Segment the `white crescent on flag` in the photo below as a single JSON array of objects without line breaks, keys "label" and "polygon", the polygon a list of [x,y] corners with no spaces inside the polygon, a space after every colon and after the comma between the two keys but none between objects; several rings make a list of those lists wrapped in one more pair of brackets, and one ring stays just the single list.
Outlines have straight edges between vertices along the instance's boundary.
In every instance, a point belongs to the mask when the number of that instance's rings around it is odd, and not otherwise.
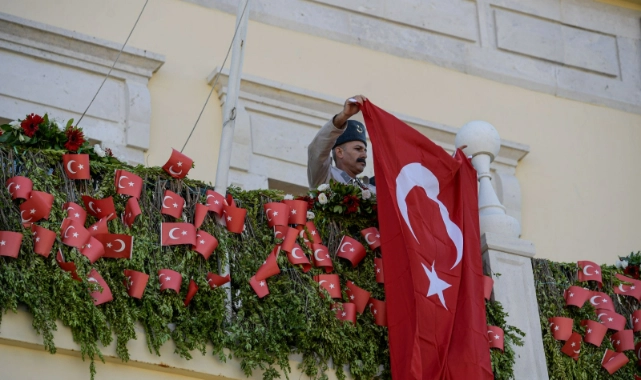
[{"label": "white crescent on flag", "polygon": [[318,250],[314,251],[314,256],[317,262],[318,261],[323,261],[325,260],[318,257],[318,252],[323,250],[321,249],[316,249]]},{"label": "white crescent on flag", "polygon": [[67,170],[72,174],[77,174],[77,172],[76,172],[71,169],[71,164],[76,162],[74,161],[76,160],[70,160],[67,164]]},{"label": "white crescent on flag", "polygon": [[593,266],[591,265],[586,265],[583,269],[583,274],[587,276],[591,276],[595,273],[591,273],[593,274],[588,273],[587,269]]},{"label": "white crescent on flag", "polygon": [[291,253],[292,256],[297,259],[301,259],[302,257],[296,255],[296,250],[301,250],[297,247],[293,248],[293,249]]},{"label": "white crescent on flag", "polygon": [[128,178],[128,177],[123,175],[123,176],[120,177],[118,181],[118,187],[122,189],[125,188],[125,187],[121,185],[122,178],[123,179]]}]

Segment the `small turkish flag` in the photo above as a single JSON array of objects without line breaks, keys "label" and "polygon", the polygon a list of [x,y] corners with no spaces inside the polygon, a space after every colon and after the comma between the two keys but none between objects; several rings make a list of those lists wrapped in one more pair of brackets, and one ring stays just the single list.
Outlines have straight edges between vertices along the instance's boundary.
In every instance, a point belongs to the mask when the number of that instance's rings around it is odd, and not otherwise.
[{"label": "small turkish flag", "polygon": [[144,293],[147,284],[149,279],[149,275],[135,270],[126,269],[124,270],[125,280],[125,284],[127,291],[130,296],[134,298],[141,299]]},{"label": "small turkish flag", "polygon": [[117,169],[115,172],[115,177],[114,177],[116,192],[119,194],[131,196],[139,200],[142,189],[143,183],[142,178],[137,175],[121,169]]},{"label": "small turkish flag", "polygon": [[292,248],[291,252],[287,252],[287,257],[289,261],[292,265],[301,265],[304,273],[307,273],[311,269],[311,265],[308,258],[307,258],[299,244],[295,243],[293,248]]},{"label": "small turkish flag", "polygon": [[207,282],[212,290],[223,285],[229,282],[230,282],[230,275],[228,274],[224,277],[217,274],[212,273],[208,273],[207,276]]},{"label": "small turkish flag", "polygon": [[250,282],[249,282],[252,288],[258,296],[260,298],[262,298],[269,294],[269,290],[267,284],[265,280],[257,280],[255,276],[250,278]]},{"label": "small turkish flag", "polygon": [[181,223],[161,223],[161,245],[164,246],[184,244],[196,245],[196,231],[195,226],[189,223],[183,222]]},{"label": "small turkish flag", "polygon": [[196,244],[192,245],[191,249],[199,253],[207,260],[213,252],[218,246],[218,241],[215,237],[203,230],[198,230],[196,236]]},{"label": "small turkish flag", "polygon": [[188,173],[192,166],[193,162],[190,158],[178,151],[172,148],[172,153],[168,161],[164,164],[162,168],[172,177],[177,179],[181,179],[187,176]]},{"label": "small turkish flag", "polygon": [[130,228],[134,223],[137,216],[141,214],[141,210],[138,201],[138,199],[134,197],[130,197],[127,202],[125,208],[124,214],[122,216],[122,220],[125,225]]},{"label": "small turkish flag", "polygon": [[223,216],[225,220],[228,231],[239,234],[243,232],[244,228],[244,224],[247,210],[242,208],[238,208],[234,206],[224,206]]},{"label": "small turkish flag", "polygon": [[504,332],[501,328],[496,326],[488,325],[487,327],[487,331],[489,342],[490,348],[496,348],[504,352]]},{"label": "small turkish flag", "polygon": [[343,321],[347,321],[352,322],[355,326],[356,322],[356,306],[352,303],[339,303],[335,305],[334,309],[336,318]]},{"label": "small turkish flag", "polygon": [[553,336],[555,340],[561,340],[565,341],[569,338],[572,332],[573,326],[573,319],[565,317],[552,317],[547,320],[550,324],[550,329]]},{"label": "small turkish flag", "polygon": [[113,300],[113,296],[109,287],[106,282],[98,272],[93,268],[88,275],[88,283],[99,284],[99,290],[91,291],[91,295],[94,300],[94,305],[99,305]]},{"label": "small turkish flag", "polygon": [[626,319],[621,315],[613,311],[605,309],[597,309],[596,311],[598,320],[602,323],[608,328],[613,330],[618,331],[625,329]]},{"label": "small turkish flag", "polygon": [[570,338],[566,342],[561,349],[561,352],[565,354],[570,357],[576,361],[578,360],[581,349],[582,342],[582,338],[580,334],[576,332],[573,332]]},{"label": "small turkish flag", "polygon": [[603,309],[613,311],[615,311],[613,302],[608,294],[602,292],[592,291],[590,297],[590,303],[597,309]]},{"label": "small turkish flag", "polygon": [[602,367],[611,375],[629,362],[628,358],[625,354],[607,349],[602,360]]},{"label": "small turkish flag", "polygon": [[62,158],[65,171],[66,174],[69,179],[80,180],[86,180],[91,179],[90,172],[90,160],[88,154],[63,154]]},{"label": "small turkish flag", "polygon": [[369,301],[371,293],[359,287],[352,281],[347,281],[347,294],[348,298],[351,303],[355,304],[356,310],[359,314],[363,313]]},{"label": "small turkish flag", "polygon": [[592,320],[583,320],[581,323],[582,326],[585,326],[586,330],[584,337],[585,342],[592,344],[595,346],[600,347],[603,339],[607,331],[607,327],[600,323]]},{"label": "small turkish flag", "polygon": [[185,201],[181,196],[169,190],[165,190],[163,199],[162,204],[161,213],[172,216],[177,219],[181,219]]},{"label": "small turkish flag", "polygon": [[5,184],[6,184],[7,189],[11,196],[12,200],[19,199],[29,199],[30,194],[33,188],[33,183],[29,178],[22,176],[15,176],[8,179]]},{"label": "small turkish flag", "polygon": [[208,212],[209,212],[209,208],[205,205],[200,203],[195,204],[194,217],[194,225],[197,229],[201,227]]},{"label": "small turkish flag", "polygon": [[307,219],[307,210],[308,202],[301,200],[283,200],[282,202],[288,206],[290,210],[289,213],[288,224],[292,224],[301,225],[306,223]]},{"label": "small turkish flag", "polygon": [[321,244],[322,240],[320,234],[312,221],[308,221],[305,225],[307,232],[304,230],[301,231],[301,236],[307,246],[311,249],[313,244]]},{"label": "small turkish flag", "polygon": [[340,284],[339,276],[335,274],[323,274],[314,276],[314,281],[318,282],[320,288],[325,289],[329,294],[331,298],[339,299],[342,298]]},{"label": "small turkish flag", "polygon": [[88,258],[91,264],[95,263],[99,258],[103,257],[105,253],[105,249],[103,245],[99,240],[92,236],[90,236],[89,241],[80,250],[81,254]]},{"label": "small turkish flag", "polygon": [[32,191],[30,194],[30,198],[19,206],[22,224],[28,224],[36,222],[42,219],[48,219],[53,204],[54,198],[51,194],[38,191]]},{"label": "small turkish flag", "polygon": [[226,203],[224,196],[212,190],[207,190],[206,193],[206,204],[205,204],[208,208],[219,216],[221,216],[223,211],[223,207]]},{"label": "small turkish flag", "polygon": [[133,251],[133,236],[122,234],[99,234],[94,237],[103,244],[105,251],[104,258],[127,259],[131,259]]},{"label": "small turkish flag", "polygon": [[620,284],[612,289],[616,295],[617,294],[634,297],[634,298],[641,301],[641,281],[621,275],[622,274],[616,274],[617,279],[623,282],[631,284],[630,285],[624,284]]},{"label": "small turkish flag", "polygon": [[629,350],[634,350],[634,334],[633,330],[622,330],[613,334],[610,338],[613,346],[617,352],[621,352]]},{"label": "small turkish flag", "polygon": [[100,199],[95,199],[87,195],[83,195],[82,199],[86,209],[89,214],[99,219],[104,218],[108,221],[116,218],[116,213],[114,204],[112,196],[106,198]]},{"label": "small turkish flag", "polygon": [[185,299],[184,302],[185,307],[188,306],[188,305],[197,292],[198,291],[198,287],[196,283],[193,279],[190,279],[190,282],[188,288],[187,294]]},{"label": "small turkish flag", "polygon": [[384,283],[383,258],[374,258],[374,268],[376,272],[376,282],[379,283]]},{"label": "small turkish flag", "polygon": [[324,268],[326,273],[329,273],[333,271],[333,264],[327,247],[321,244],[313,244],[313,261],[314,267],[320,268]]},{"label": "small turkish flag", "polygon": [[378,300],[370,297],[369,303],[369,307],[370,311],[374,316],[376,324],[380,326],[387,326],[387,320],[386,305],[385,301]]},{"label": "small turkish flag", "polygon": [[254,277],[258,280],[265,280],[270,277],[280,273],[280,269],[277,263],[277,255],[280,250],[280,246],[276,246],[270,253],[267,257],[265,261],[258,270]]},{"label": "small turkish flag", "polygon": [[276,225],[278,226],[274,226],[274,239],[285,239],[286,237],[287,231],[288,231],[290,227],[286,226],[280,226]]},{"label": "small turkish flag", "polygon": [[94,237],[99,234],[107,234],[109,233],[108,229],[107,220],[106,218],[102,218],[88,228],[89,233]]},{"label": "small turkish flag", "polygon": [[20,233],[9,231],[0,231],[0,256],[6,256],[14,258],[17,258],[19,254],[22,241],[23,235]]},{"label": "small turkish flag", "polygon": [[160,285],[160,291],[169,290],[167,289],[173,290],[179,294],[182,281],[182,275],[175,271],[168,269],[159,269],[158,274]]},{"label": "small turkish flag", "polygon": [[637,310],[632,313],[631,318],[631,323],[633,327],[633,331],[636,332],[641,331],[641,310]]},{"label": "small turkish flag", "polygon": [[[283,236],[283,241],[281,245],[281,249],[286,252],[291,252],[296,243],[299,232],[296,228],[287,227],[284,233],[284,237],[281,232],[281,236]],[[276,226],[275,229],[279,229],[279,226]]]},{"label": "small turkish flag", "polygon": [[56,233],[40,226],[32,223],[31,228],[33,240],[34,252],[44,257],[48,257],[55,241],[56,237]]},{"label": "small turkish flag", "polygon": [[494,280],[489,276],[484,275],[483,277],[484,291],[484,298],[489,301],[491,299],[491,295],[493,290]]},{"label": "small turkish flag", "polygon": [[337,252],[337,256],[346,259],[350,261],[353,267],[356,267],[365,256],[366,255],[366,251],[364,247],[361,243],[354,239],[349,236],[343,236]]},{"label": "small turkish flag", "polygon": [[88,230],[79,222],[72,219],[64,219],[61,228],[61,239],[63,244],[80,249],[86,244],[87,244],[91,236]]},{"label": "small turkish flag", "polygon": [[63,206],[67,214],[67,218],[74,219],[84,225],[86,220],[87,213],[81,206],[73,202],[66,202]]},{"label": "small turkish flag", "polygon": [[577,264],[579,268],[578,275],[578,281],[597,281],[601,286],[602,280],[601,269],[599,265],[593,262],[589,261],[578,261]]},{"label": "small turkish flag", "polygon": [[375,227],[370,227],[361,231],[361,234],[364,238],[371,249],[374,250],[380,247],[381,243],[380,242],[380,234],[377,228]]},{"label": "small turkish flag", "polygon": [[75,263],[71,262],[65,262],[64,257],[61,250],[59,249],[57,254],[56,257],[56,261],[60,267],[62,269],[65,271],[70,273],[73,280],[80,281],[82,281],[81,280],[77,273],[76,268],[77,270]]},{"label": "small turkish flag", "polygon": [[264,204],[264,208],[266,213],[267,221],[269,227],[280,226],[284,226],[288,225],[288,222],[290,210],[288,205],[284,203],[276,202],[272,202]]},{"label": "small turkish flag", "polygon": [[566,306],[576,306],[582,308],[584,303],[590,298],[591,292],[590,290],[583,288],[579,286],[571,286],[565,291],[564,295]]}]

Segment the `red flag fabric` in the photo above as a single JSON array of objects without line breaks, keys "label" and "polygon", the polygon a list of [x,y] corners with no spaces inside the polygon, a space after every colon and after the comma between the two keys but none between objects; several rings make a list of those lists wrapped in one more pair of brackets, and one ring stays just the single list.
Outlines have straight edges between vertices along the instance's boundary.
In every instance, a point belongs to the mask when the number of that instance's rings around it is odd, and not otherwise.
[{"label": "red flag fabric", "polygon": [[324,289],[328,292],[331,298],[339,299],[342,298],[341,290],[340,285],[340,281],[338,275],[334,274],[323,274],[314,276],[314,281],[318,282],[319,286]]},{"label": "red flag fabric", "polygon": [[219,216],[221,216],[223,211],[223,207],[226,203],[224,196],[212,190],[207,190],[206,193],[206,204],[205,204],[208,208]]},{"label": "red flag fabric", "polygon": [[158,272],[158,276],[160,284],[160,291],[169,290],[173,290],[177,293],[179,293],[182,282],[182,275],[175,271],[168,269],[160,269]]},{"label": "red flag fabric", "polygon": [[320,234],[312,221],[308,221],[305,225],[305,229],[302,229],[299,236],[302,238],[306,246],[311,249],[313,248],[313,244],[321,244],[322,240]]},{"label": "red flag fabric", "polygon": [[63,162],[63,166],[66,174],[68,178],[76,180],[86,180],[91,179],[90,172],[90,160],[88,154],[63,154],[62,158]]},{"label": "red flag fabric", "polygon": [[104,218],[108,221],[116,218],[116,213],[114,204],[112,196],[106,198],[100,199],[95,199],[87,195],[83,195],[82,199],[88,214],[89,214],[99,219]]},{"label": "red flag fabric", "polygon": [[601,269],[599,265],[593,262],[589,261],[578,261],[577,264],[579,268],[578,273],[578,281],[597,281],[601,286],[602,281]]},{"label": "red flag fabric", "polygon": [[193,224],[184,222],[180,223],[161,223],[161,245],[164,246],[184,244],[196,245],[196,230]]},{"label": "red flag fabric", "polygon": [[133,236],[122,234],[99,234],[94,237],[103,244],[105,251],[104,258],[127,259],[131,259],[133,251]]},{"label": "red flag fabric", "polygon": [[487,331],[490,348],[496,348],[504,352],[504,331],[500,327],[488,325],[487,327]]},{"label": "red flag fabric", "polygon": [[82,224],[77,221],[73,219],[64,219],[61,226],[61,239],[63,244],[80,249],[88,242],[91,236],[88,230],[84,228]]},{"label": "red flag fabric", "polygon": [[381,246],[380,239],[380,234],[377,228],[375,227],[370,227],[361,231],[361,235],[363,236],[370,248],[370,249],[374,250]]},{"label": "red flag fabric", "polygon": [[583,288],[579,286],[571,286],[565,291],[564,295],[566,306],[576,306],[580,308],[584,306],[583,305],[590,297],[592,292],[590,290]]},{"label": "red flag fabric", "polygon": [[38,225],[32,223],[31,228],[34,248],[34,252],[42,256],[47,257],[49,256],[54,243],[56,238],[56,233]]},{"label": "red flag fabric", "polygon": [[621,315],[613,311],[605,309],[597,309],[596,311],[598,320],[608,328],[613,330],[618,331],[625,329],[626,319]]},{"label": "red flag fabric", "polygon": [[484,289],[484,298],[489,301],[491,298],[491,294],[492,294],[494,282],[492,278],[489,276],[484,275],[483,279]]},{"label": "red flag fabric", "polygon": [[67,218],[74,219],[84,225],[86,220],[87,213],[81,206],[73,202],[66,202],[63,206],[67,214]]},{"label": "red flag fabric", "polygon": [[141,210],[137,198],[131,196],[128,200],[126,204],[124,213],[122,217],[123,224],[130,228],[134,223],[137,216],[141,214]]},{"label": "red flag fabric", "polygon": [[383,284],[384,282],[383,260],[382,258],[381,258],[374,258],[374,266],[376,274],[376,282],[379,283]]},{"label": "red flag fabric", "polygon": [[208,273],[207,276],[207,281],[210,287],[210,288],[214,289],[223,285],[229,282],[230,280],[230,275],[228,274],[224,277],[217,274],[212,273]]},{"label": "red flag fabric", "polygon": [[602,360],[602,367],[611,375],[622,367],[629,362],[628,358],[625,354],[617,352],[607,349]]},{"label": "red flag fabric", "polygon": [[616,294],[624,295],[633,297],[638,300],[641,300],[641,281],[621,275],[622,274],[616,274],[617,279],[621,281],[630,284],[619,284],[618,286],[614,286],[613,291]]},{"label": "red flag fabric", "polygon": [[194,225],[197,229],[201,227],[203,222],[209,211],[209,209],[206,205],[199,203],[198,202],[195,206],[194,217]]},{"label": "red flag fabric", "polygon": [[247,211],[246,209],[240,208],[233,206],[223,206],[223,216],[225,219],[227,229],[231,232],[241,234],[244,230],[244,224]]},{"label": "red flag fabric", "polygon": [[198,287],[196,283],[193,279],[190,279],[190,282],[188,287],[188,291],[185,298],[184,302],[185,308],[190,303],[192,299],[198,291]]},{"label": "red flag fabric", "polygon": [[292,224],[301,225],[306,223],[307,219],[307,210],[308,202],[301,200],[283,200],[282,202],[288,206],[290,211],[289,210],[288,224]]},{"label": "red flag fabric", "polygon": [[277,239],[285,239],[287,232],[288,231],[290,227],[288,226],[280,226],[276,225],[278,226],[274,226],[274,238]]},{"label": "red flag fabric", "polygon": [[261,267],[259,268],[254,277],[259,281],[264,280],[270,277],[280,273],[280,269],[277,263],[277,255],[280,250],[280,246],[276,246],[270,253]]},{"label": "red flag fabric", "polygon": [[465,155],[459,151],[453,157],[420,133],[388,113],[365,101],[362,110],[374,153],[374,170],[376,174],[379,226],[382,238],[383,260],[386,272],[385,287],[388,310],[388,319],[392,377],[400,379],[493,379],[487,340],[481,257],[479,253],[480,237],[478,213],[477,174]]},{"label": "red flag fabric", "polygon": [[350,261],[353,267],[356,267],[362,260],[366,255],[366,251],[364,247],[360,242],[353,238],[349,236],[343,236],[338,248],[337,252],[337,256],[346,259]]},{"label": "red flag fabric", "polygon": [[359,287],[352,281],[347,281],[346,285],[347,287],[347,294],[349,302],[353,303],[356,307],[356,311],[360,314],[362,314],[369,302],[371,293]]},{"label": "red flag fabric", "polygon": [[308,258],[307,258],[299,244],[295,243],[293,248],[292,248],[291,252],[287,252],[287,256],[289,261],[292,265],[301,265],[304,273],[307,273],[311,269],[311,265]]},{"label": "red flag fabric", "polygon": [[551,332],[555,340],[567,340],[571,335],[573,327],[573,319],[565,317],[552,317],[548,319],[550,327]]},{"label": "red flag fabric", "polygon": [[88,282],[100,285],[100,289],[91,292],[91,295],[94,300],[94,305],[99,305],[113,300],[113,296],[111,291],[105,280],[102,277],[95,269],[92,269],[88,276]]},{"label": "red flag fabric", "polygon": [[356,322],[356,306],[352,303],[340,303],[335,305],[334,310],[336,314],[336,318],[343,321],[347,321],[352,322],[355,326]]},{"label": "red flag fabric", "polygon": [[5,256],[15,258],[17,258],[19,254],[22,241],[23,235],[20,233],[9,231],[0,231],[0,256]]},{"label": "red flag fabric", "polygon": [[30,198],[19,206],[22,224],[28,224],[36,222],[42,219],[48,219],[53,204],[54,198],[51,194],[39,191],[31,191]]},{"label": "red flag fabric", "polygon": [[333,271],[333,264],[327,247],[321,244],[313,244],[313,261],[314,267],[320,268],[324,268],[326,273],[329,273]]},{"label": "red flag fabric", "polygon": [[[283,241],[281,245],[281,249],[286,252],[291,252],[297,242],[297,238],[300,232],[294,228],[286,227],[284,234],[282,233],[278,236],[282,236]],[[275,228],[282,232],[282,229],[277,226]]]},{"label": "red flag fabric", "polygon": [[81,279],[78,275],[76,269],[77,269],[75,263],[71,262],[65,262],[65,260],[61,250],[59,249],[56,256],[56,261],[60,267],[62,269],[65,271],[70,273],[73,280],[80,281],[81,281]]},{"label": "red flag fabric", "polygon": [[576,332],[573,332],[569,339],[566,342],[561,349],[561,352],[565,354],[570,357],[576,361],[578,360],[581,348],[582,338],[580,334]]},{"label": "red flag fabric", "polygon": [[613,334],[610,338],[611,342],[613,346],[617,352],[621,352],[629,350],[634,350],[634,334],[633,330],[622,330]]},{"label": "red flag fabric", "polygon": [[590,297],[590,303],[597,309],[603,309],[613,311],[615,311],[613,302],[608,294],[602,292],[592,291]]},{"label": "red flag fabric", "polygon": [[181,179],[187,176],[188,172],[192,167],[193,162],[190,158],[178,151],[172,148],[172,153],[168,161],[164,164],[162,168],[172,177],[177,179]]},{"label": "red flag fabric", "polygon": [[633,331],[636,332],[641,331],[641,310],[637,310],[632,313],[631,318],[631,322],[633,327]]},{"label": "red flag fabric", "polygon": [[269,290],[267,284],[265,280],[257,280],[255,276],[250,278],[250,285],[255,292],[259,298],[262,298],[269,294]]},{"label": "red flag fabric", "polygon": [[115,172],[115,178],[114,176],[116,192],[119,194],[126,195],[139,199],[142,190],[143,182],[142,178],[137,175],[121,169],[117,169]]},{"label": "red flag fabric", "polygon": [[586,327],[586,331],[584,337],[585,342],[592,344],[599,348],[605,335],[607,331],[607,327],[600,323],[592,320],[583,320],[581,324]]},{"label": "red flag fabric", "polygon": [[218,246],[218,240],[213,236],[205,231],[198,230],[196,236],[196,244],[192,245],[191,249],[199,253],[207,260],[213,252]]},{"label": "red flag fabric", "polygon": [[161,209],[161,213],[172,216],[177,219],[179,219],[182,217],[183,209],[185,201],[181,196],[169,190],[165,190]]},{"label": "red flag fabric", "polygon": [[7,189],[11,196],[12,200],[19,199],[29,199],[30,194],[33,188],[33,183],[29,178],[22,176],[15,176],[8,179],[5,184],[6,184]]},{"label": "red flag fabric", "polygon": [[289,206],[284,203],[278,202],[264,203],[264,207],[267,219],[268,226],[271,227],[278,226],[276,225],[284,226],[288,225],[289,213],[290,213]]},{"label": "red flag fabric", "polygon": [[91,235],[92,236],[96,237],[94,236],[101,234],[107,234],[109,233],[108,229],[107,220],[106,218],[102,218],[92,225],[87,229]]},{"label": "red flag fabric", "polygon": [[95,263],[99,259],[105,255],[105,249],[103,245],[99,240],[92,236],[90,236],[89,241],[80,250],[81,254],[88,258],[91,264]]},{"label": "red flag fabric", "polygon": [[370,297],[369,303],[369,307],[370,311],[374,316],[376,324],[380,326],[387,326],[387,318],[386,305],[385,301],[378,300]]},{"label": "red flag fabric", "polygon": [[124,270],[125,280],[125,285],[127,289],[128,294],[133,298],[141,299],[149,279],[149,275],[135,270],[126,269]]}]

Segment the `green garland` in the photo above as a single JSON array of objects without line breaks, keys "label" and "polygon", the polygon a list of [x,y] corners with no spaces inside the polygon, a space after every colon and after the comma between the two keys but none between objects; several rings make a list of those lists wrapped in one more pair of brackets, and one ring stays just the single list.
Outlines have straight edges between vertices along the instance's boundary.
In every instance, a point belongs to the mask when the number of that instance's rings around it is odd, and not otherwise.
[{"label": "green garland", "polygon": [[[544,347],[549,375],[550,379],[579,379],[583,380],[614,379],[632,379],[635,373],[640,374],[636,367],[637,358],[632,350],[624,352],[631,361],[612,375],[608,374],[601,366],[601,361],[606,349],[614,350],[609,338],[613,332],[607,332],[600,347],[583,342],[581,348],[581,353],[577,362],[559,351],[564,343],[555,340],[550,332],[548,318],[558,316],[574,318],[574,331],[578,332],[583,336],[586,329],[579,324],[584,319],[598,320],[593,306],[588,301],[582,308],[572,307],[565,307],[564,291],[571,286],[576,285],[587,287],[593,290],[598,290],[595,282],[579,283],[577,278],[578,266],[574,263],[557,263],[542,259],[533,259],[533,267]],[[635,310],[639,309],[639,303],[631,297],[620,297],[612,292],[613,286],[620,283],[614,275],[622,272],[614,267],[602,265],[601,269],[603,284],[602,291],[611,296],[617,313],[627,317]]]},{"label": "green garland", "polygon": [[[75,261],[81,279],[93,268],[101,274],[113,293],[113,301],[96,307],[88,291],[88,281],[77,282],[58,267],[53,254],[46,258],[33,254],[31,233],[20,224],[18,202],[12,201],[7,191],[0,191],[0,229],[21,232],[25,236],[18,259],[0,257],[0,315],[24,305],[33,316],[33,328],[42,335],[45,348],[52,353],[56,352],[53,336],[57,319],[70,328],[75,341],[80,345],[83,359],[89,358],[91,377],[95,374],[95,358],[103,359],[98,344],[108,345],[115,335],[118,356],[125,362],[130,358],[126,342],[137,338],[133,323],[140,321],[145,329],[145,338],[150,352],[158,354],[161,346],[171,339],[175,345],[175,353],[188,360],[195,349],[205,355],[207,343],[214,345],[212,354],[223,360],[234,357],[240,360],[241,369],[249,376],[257,369],[264,370],[263,379],[274,379],[290,372],[289,354],[298,353],[303,357],[301,371],[310,378],[325,379],[331,358],[338,377],[344,379],[343,365],[349,364],[349,372],[354,379],[390,378],[387,329],[376,325],[370,312],[358,316],[356,326],[339,321],[330,309],[331,300],[320,297],[312,275],[322,273],[318,268],[306,274],[289,263],[284,254],[278,258],[281,274],[267,279],[270,295],[259,300],[249,285],[249,278],[255,273],[275,244],[272,231],[267,225],[262,204],[283,199],[281,192],[265,190],[243,192],[233,187],[229,190],[239,206],[247,209],[246,230],[242,235],[230,233],[209,215],[201,228],[217,237],[219,245],[210,259],[206,260],[187,246],[159,247],[160,222],[174,221],[160,213],[163,191],[168,188],[184,197],[186,219],[191,222],[195,203],[205,203],[205,184],[191,180],[175,181],[159,168],[131,167],[112,158],[91,160],[91,181],[74,181],[66,178],[61,163],[62,150],[33,150],[15,146],[0,145],[1,183],[16,175],[27,176],[34,182],[34,189],[54,194],[55,200],[49,219],[37,224],[57,232],[64,217],[62,205],[69,200],[80,204],[81,195],[87,194],[97,198],[113,196],[118,215],[123,212],[127,198],[114,193],[114,169],[125,169],[142,177],[145,182],[139,203],[143,212],[129,230],[118,220],[109,221],[110,232],[135,235],[133,259],[129,260],[102,259],[93,264],[76,250],[56,241],[53,252],[61,248],[67,261]],[[367,257],[356,268],[334,255],[343,234],[348,234],[364,242],[358,231],[378,224],[375,218],[375,200],[371,199],[350,215],[335,207],[323,207],[314,201],[315,224],[332,255],[335,272],[372,293],[372,297],[384,300],[384,288],[375,281],[373,260],[375,253],[368,249]],[[488,322],[505,329],[506,353],[492,352],[492,362],[497,379],[511,378],[514,357],[511,345],[520,342],[513,329],[505,324],[505,315],[499,303],[488,303]],[[124,283],[124,269],[132,269],[151,274],[142,300],[128,297]],[[208,272],[221,273],[225,263],[228,254],[231,273],[232,304],[228,305],[224,288],[210,290],[205,277]],[[162,268],[177,270],[184,277],[180,293],[160,292],[157,271]],[[197,282],[199,290],[188,307],[183,304],[190,278]],[[355,187],[332,184],[333,194],[353,194]],[[96,219],[88,215],[87,224],[95,223]]]}]

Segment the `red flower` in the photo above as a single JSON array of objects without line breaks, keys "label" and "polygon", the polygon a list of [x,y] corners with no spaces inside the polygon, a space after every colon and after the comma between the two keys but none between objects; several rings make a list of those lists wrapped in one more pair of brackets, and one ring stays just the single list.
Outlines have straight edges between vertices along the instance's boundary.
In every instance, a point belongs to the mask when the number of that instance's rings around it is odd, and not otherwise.
[{"label": "red flower", "polygon": [[66,129],[65,133],[67,137],[68,141],[64,145],[67,150],[71,152],[75,152],[83,145],[85,141],[84,136],[82,130],[76,127],[71,127],[71,126]]},{"label": "red flower", "polygon": [[28,115],[26,119],[21,122],[21,126],[23,130],[25,135],[29,137],[33,137],[38,130],[39,125],[43,122],[43,118],[38,115],[32,113],[32,114]]},{"label": "red flower", "polygon": [[344,203],[347,207],[347,212],[345,213],[349,214],[357,212],[359,207],[359,199],[357,196],[351,195],[345,195],[343,201],[343,205]]},{"label": "red flower", "polygon": [[629,265],[624,269],[624,273],[636,279],[639,279],[639,267],[635,265]]},{"label": "red flower", "polygon": [[113,157],[113,153],[111,149],[109,148],[105,148],[105,152],[106,156],[111,157]]}]

